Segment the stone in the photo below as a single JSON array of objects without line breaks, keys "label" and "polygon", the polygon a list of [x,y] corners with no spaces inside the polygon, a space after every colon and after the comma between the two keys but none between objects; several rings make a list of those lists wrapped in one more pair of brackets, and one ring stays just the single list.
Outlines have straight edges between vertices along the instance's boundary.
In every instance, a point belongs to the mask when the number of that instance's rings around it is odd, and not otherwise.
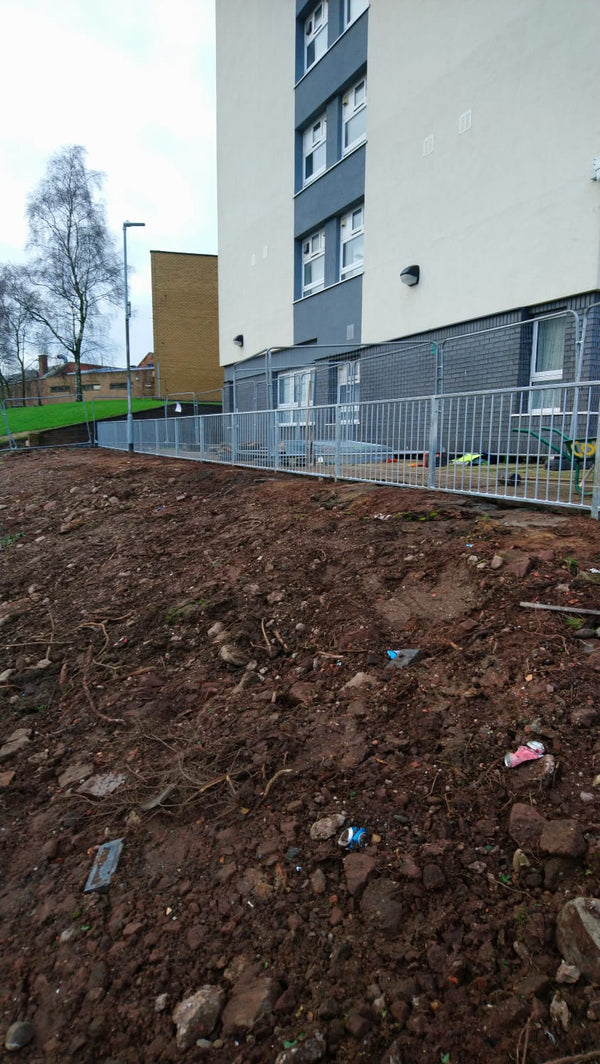
[{"label": "stone", "polygon": [[331,815],[320,819],[312,824],[310,831],[310,837],[316,841],[329,839],[336,834],[343,825],[346,819],[346,815],[341,813]]},{"label": "stone", "polygon": [[5,1048],[9,1051],[17,1051],[30,1043],[35,1038],[35,1029],[32,1023],[25,1021],[17,1021],[9,1027],[5,1037]]},{"label": "stone", "polygon": [[403,908],[400,898],[400,884],[382,877],[368,884],[363,892],[360,904],[360,909],[364,920],[373,926],[373,930],[381,933],[387,938],[391,938],[397,934],[401,926],[403,914]]},{"label": "stone", "polygon": [[570,1012],[566,1002],[558,990],[556,991],[550,1005],[550,1017],[554,1023],[560,1023],[565,1032],[568,1030],[570,1022]]},{"label": "stone", "polygon": [[192,995],[182,1000],[174,1009],[172,1018],[177,1028],[176,1042],[179,1049],[190,1049],[195,1043],[197,1039],[211,1033],[215,1028],[222,1010],[226,995],[224,989],[207,983]]},{"label": "stone", "polygon": [[492,570],[497,570],[501,568],[504,564],[504,560],[502,556],[498,554],[494,554],[494,555],[491,561],[490,566]]},{"label": "stone", "polygon": [[31,729],[21,728],[11,734],[4,745],[0,749],[0,762],[9,758],[22,750],[29,745],[31,733]]},{"label": "stone", "polygon": [[344,1026],[350,1035],[359,1041],[368,1034],[371,1028],[371,1022],[356,1009],[351,1009],[346,1018]]},{"label": "stone", "polygon": [[374,677],[367,673],[361,671],[357,673],[345,684],[339,689],[343,692],[363,686],[376,686],[379,681]]},{"label": "stone", "polygon": [[580,897],[567,902],[558,914],[556,928],[556,937],[558,950],[567,964],[574,965],[592,982],[600,983],[600,899]]},{"label": "stone", "polygon": [[533,807],[524,803],[515,803],[511,809],[509,821],[509,832],[521,848],[532,849],[537,847],[547,820]]},{"label": "stone", "polygon": [[220,646],[219,653],[220,658],[226,663],[238,668],[245,667],[248,661],[248,656],[240,651],[235,645],[229,643],[225,643]]},{"label": "stone", "polygon": [[93,764],[77,763],[70,766],[58,777],[59,787],[63,789],[68,787],[73,784],[82,782],[93,773]]},{"label": "stone", "polygon": [[308,704],[318,695],[318,689],[316,684],[306,681],[297,681],[292,686],[288,692],[287,696],[287,700],[292,706],[300,704]]},{"label": "stone", "polygon": [[13,770],[8,771],[0,772],[0,789],[8,788],[12,783],[17,773]]},{"label": "stone", "polygon": [[552,755],[547,754],[536,760],[525,762],[515,768],[509,770],[506,780],[507,787],[514,792],[530,790],[534,787],[549,787],[553,781],[556,769],[556,762]]},{"label": "stone", "polygon": [[379,1064],[404,1064],[405,1059],[402,1051],[399,1045],[395,1042],[387,1047],[379,1061]]},{"label": "stone", "polygon": [[539,841],[540,851],[553,856],[578,858],[584,855],[586,848],[586,843],[582,832],[576,820],[565,819],[546,822]]},{"label": "stone", "polygon": [[321,868],[317,868],[310,878],[310,881],[312,889],[315,894],[322,894],[326,891],[327,881],[325,875]]},{"label": "stone", "polygon": [[575,726],[583,728],[591,728],[598,720],[598,709],[594,706],[579,706],[572,711],[571,716],[571,723]]},{"label": "stone", "polygon": [[168,993],[162,993],[156,997],[154,1007],[156,1013],[161,1013],[166,1010],[168,1002]]},{"label": "stone", "polygon": [[222,1019],[224,1037],[247,1032],[263,1017],[271,1011],[281,991],[279,984],[274,978],[269,976],[241,982],[235,985],[232,995],[223,1012]]},{"label": "stone", "polygon": [[568,964],[563,960],[557,970],[555,977],[555,981],[559,984],[573,985],[577,983],[581,977],[581,971],[576,965]]},{"label": "stone", "polygon": [[423,869],[422,878],[423,887],[427,890],[440,890],[444,888],[446,884],[446,878],[442,869],[436,864],[431,863],[425,865]]},{"label": "stone", "polygon": [[326,1042],[322,1033],[318,1031],[301,1041],[296,1045],[281,1051],[276,1058],[275,1064],[316,1064],[325,1056],[326,1050]]},{"label": "stone", "polygon": [[120,773],[109,773],[102,775],[95,775],[88,779],[78,789],[77,793],[91,795],[95,797],[104,797],[112,793],[124,783],[126,778],[124,774]]},{"label": "stone", "polygon": [[374,871],[376,866],[376,862],[375,858],[367,854],[361,853],[351,853],[346,856],[343,863],[346,885],[349,892],[353,897],[360,897]]}]

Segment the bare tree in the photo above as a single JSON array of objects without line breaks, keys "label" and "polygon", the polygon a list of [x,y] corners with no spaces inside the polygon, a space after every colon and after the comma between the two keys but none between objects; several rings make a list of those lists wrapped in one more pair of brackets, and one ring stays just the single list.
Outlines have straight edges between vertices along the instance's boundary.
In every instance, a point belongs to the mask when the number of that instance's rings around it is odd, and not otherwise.
[{"label": "bare tree", "polygon": [[0,391],[10,394],[9,384],[6,378],[11,369],[18,373],[23,404],[26,405],[27,380],[27,369],[30,363],[30,342],[34,321],[31,310],[31,295],[26,271],[24,267],[3,264],[0,268],[0,359],[6,371],[0,378]]},{"label": "bare tree", "polygon": [[50,340],[68,353],[75,365],[76,400],[82,401],[81,358],[111,305],[120,303],[122,296],[121,262],[106,224],[104,206],[100,198],[103,181],[102,174],[86,168],[84,147],[76,145],[63,148],[49,160],[45,176],[29,198],[27,208],[29,228],[28,250],[32,256],[28,270],[31,292],[28,308],[30,313],[49,335]]}]

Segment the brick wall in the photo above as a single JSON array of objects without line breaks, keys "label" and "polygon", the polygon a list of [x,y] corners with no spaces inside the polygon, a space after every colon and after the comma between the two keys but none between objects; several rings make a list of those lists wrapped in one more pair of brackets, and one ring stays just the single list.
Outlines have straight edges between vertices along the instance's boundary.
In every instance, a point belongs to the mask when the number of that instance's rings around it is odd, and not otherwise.
[{"label": "brick wall", "polygon": [[151,251],[151,260],[155,371],[162,396],[191,392],[198,394],[217,389],[213,397],[218,402],[223,381],[223,371],[219,365],[218,320],[217,256],[194,254]]}]

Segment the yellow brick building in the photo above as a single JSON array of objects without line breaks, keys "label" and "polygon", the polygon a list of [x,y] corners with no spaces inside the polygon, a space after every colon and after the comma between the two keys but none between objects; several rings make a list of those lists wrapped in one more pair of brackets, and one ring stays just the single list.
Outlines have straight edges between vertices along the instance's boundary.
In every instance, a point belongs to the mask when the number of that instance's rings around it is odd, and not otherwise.
[{"label": "yellow brick building", "polygon": [[157,390],[163,396],[181,396],[185,401],[192,391],[201,401],[212,400],[220,403],[224,372],[219,365],[217,255],[151,251],[151,266],[155,373]]}]

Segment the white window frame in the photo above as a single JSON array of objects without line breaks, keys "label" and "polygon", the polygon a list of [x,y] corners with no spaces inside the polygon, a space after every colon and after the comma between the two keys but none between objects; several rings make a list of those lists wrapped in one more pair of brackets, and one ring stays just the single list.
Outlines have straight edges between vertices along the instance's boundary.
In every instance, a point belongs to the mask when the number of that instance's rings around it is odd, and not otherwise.
[{"label": "white window frame", "polygon": [[365,123],[365,130],[346,145],[346,135],[349,124],[356,116],[367,109],[367,78],[365,74],[361,79],[354,84],[344,95],[342,99],[342,154],[346,155],[366,140],[366,120]]},{"label": "white window frame", "polygon": [[[304,23],[304,68],[305,72],[311,69],[327,50],[328,46],[328,5],[327,0],[321,0],[313,8]],[[314,58],[309,63],[308,54],[309,48],[314,43]]]},{"label": "white window frame", "polygon": [[[279,425],[287,425],[306,424],[308,408],[314,405],[314,371],[309,369],[282,372],[277,375],[277,406]],[[281,387],[283,383],[291,385],[291,396],[285,400],[281,400]],[[296,411],[301,411],[300,417],[296,417]]]},{"label": "white window frame", "polygon": [[[325,257],[325,229],[320,229],[310,234],[302,240],[302,296],[305,297],[323,289],[325,285],[324,277]],[[323,277],[308,283],[305,282],[305,267],[319,261],[322,260],[323,268]]]},{"label": "white window frame", "polygon": [[364,238],[364,204],[359,204],[340,218],[340,266],[339,275],[341,281],[363,273],[364,269],[364,256],[358,261],[344,267],[344,247],[359,237]]},{"label": "white window frame", "polygon": [[369,5],[369,0],[345,0],[344,23],[346,27],[353,22],[366,10]]},{"label": "white window frame", "polygon": [[[360,360],[351,361],[337,364],[337,403],[339,410],[341,424],[358,424],[360,409]],[[343,389],[347,389],[344,395]]]},{"label": "white window frame", "polygon": [[[326,157],[327,123],[326,113],[323,113],[309,125],[303,134],[303,170],[302,175],[303,187],[309,184],[324,172],[326,168]],[[308,161],[320,147],[324,147],[322,164],[309,175],[306,174]]]},{"label": "white window frame", "polygon": [[[550,387],[558,387],[563,378],[564,368],[564,344],[566,328],[566,319],[557,317],[533,321],[533,330],[530,382],[532,386],[548,382]],[[560,368],[541,370],[537,369],[537,363],[539,351],[540,327],[544,328],[549,322],[556,323],[561,322],[563,326],[562,344],[563,348],[562,352],[563,360]],[[545,398],[550,389],[531,393],[530,413],[543,415],[561,413],[562,409],[554,400],[551,405],[544,405]],[[540,406],[534,406],[537,402]]]}]

